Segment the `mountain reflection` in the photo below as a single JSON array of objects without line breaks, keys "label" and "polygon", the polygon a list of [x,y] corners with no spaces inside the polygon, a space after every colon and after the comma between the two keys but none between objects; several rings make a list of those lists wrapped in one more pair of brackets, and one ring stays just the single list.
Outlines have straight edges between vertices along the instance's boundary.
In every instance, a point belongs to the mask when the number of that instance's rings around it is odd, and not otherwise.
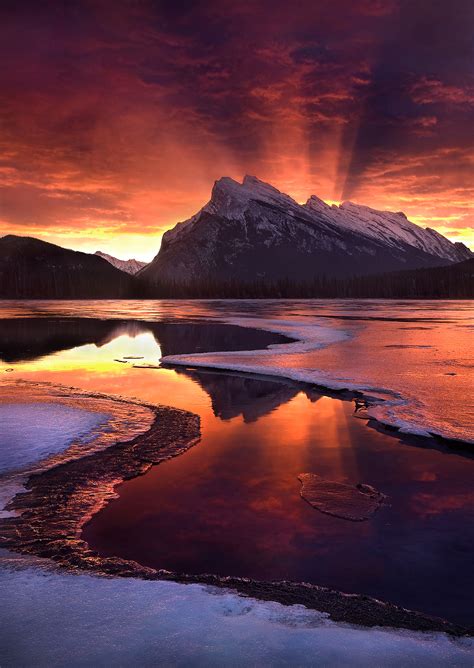
[{"label": "mountain reflection", "polygon": [[179,369],[175,370],[195,380],[210,397],[214,415],[223,420],[229,420],[241,415],[246,423],[256,421],[261,417],[270,413],[281,405],[288,402],[301,392],[301,388],[295,384],[287,382],[262,379],[236,374]]},{"label": "mountain reflection", "polygon": [[142,333],[151,332],[160,345],[163,356],[188,353],[209,352],[218,352],[228,350],[243,350],[264,348],[269,345],[288,341],[286,337],[264,331],[219,324],[150,322],[129,320],[104,320],[88,318],[18,318],[1,320],[0,335],[0,360],[9,363],[35,360],[53,353],[89,344],[101,347],[123,335],[127,335],[133,338]]},{"label": "mountain reflection", "polygon": [[[122,337],[138,340],[140,352],[150,361],[157,364],[160,355],[171,355],[203,351],[216,352],[228,349],[235,350],[257,349],[286,339],[280,336],[258,330],[220,324],[148,322],[124,320],[106,320],[82,318],[24,318],[20,319],[3,319],[0,333],[0,359],[8,364],[41,360],[58,353],[82,349],[81,356],[97,367],[105,360],[113,361],[116,346],[110,346]],[[209,396],[214,415],[224,421],[242,415],[245,422],[254,421],[294,398],[302,389],[292,382],[262,379],[239,375],[177,368],[176,373],[191,379]],[[319,396],[312,392],[311,401],[317,400]],[[123,361],[133,362],[133,358],[123,357]],[[51,360],[51,367],[55,366],[59,360]],[[93,346],[92,350],[86,351],[83,346]],[[102,354],[97,355],[96,349],[104,349]]]}]

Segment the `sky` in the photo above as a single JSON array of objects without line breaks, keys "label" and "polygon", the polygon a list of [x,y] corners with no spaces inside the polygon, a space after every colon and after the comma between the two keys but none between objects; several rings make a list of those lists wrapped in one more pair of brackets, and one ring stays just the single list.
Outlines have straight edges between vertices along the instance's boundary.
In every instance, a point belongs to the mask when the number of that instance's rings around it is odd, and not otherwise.
[{"label": "sky", "polygon": [[239,180],[246,174],[256,175],[303,203],[312,193],[331,203],[348,200],[378,208],[404,212],[419,225],[434,227],[454,241],[463,241],[474,248],[474,0],[219,0],[183,1],[114,0],[43,1],[1,0],[0,17],[0,235],[11,233],[34,236],[71,248],[93,252],[99,249],[123,258],[151,259],[158,252],[162,232],[192,215],[208,201],[214,180],[226,175]]}]

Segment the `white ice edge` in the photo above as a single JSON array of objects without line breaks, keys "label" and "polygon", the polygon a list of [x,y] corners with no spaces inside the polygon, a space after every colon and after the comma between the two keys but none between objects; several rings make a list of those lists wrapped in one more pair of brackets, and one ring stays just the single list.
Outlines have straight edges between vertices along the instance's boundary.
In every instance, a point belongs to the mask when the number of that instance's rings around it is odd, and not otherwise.
[{"label": "white ice edge", "polygon": [[[317,322],[317,317],[309,323],[297,321],[244,317],[228,317],[222,316],[216,319],[226,324],[262,330],[287,336],[296,340],[290,343],[274,344],[263,350],[235,351],[173,355],[163,356],[160,361],[166,364],[195,367],[211,368],[284,378],[294,381],[318,386],[335,391],[359,392],[369,401],[368,416],[382,424],[395,428],[402,433],[431,438],[435,436],[450,440],[458,440],[450,434],[437,429],[431,429],[421,421],[403,419],[397,413],[397,409],[410,404],[409,400],[396,391],[355,382],[349,378],[339,377],[321,369],[277,366],[268,366],[255,363],[255,357],[262,357],[314,351],[341,342],[349,340],[352,336],[350,332],[340,327],[328,327],[323,321]],[[249,363],[232,363],[232,357],[249,358]],[[229,358],[229,362],[213,360],[213,356]],[[463,439],[462,442],[474,443],[474,440]]]}]

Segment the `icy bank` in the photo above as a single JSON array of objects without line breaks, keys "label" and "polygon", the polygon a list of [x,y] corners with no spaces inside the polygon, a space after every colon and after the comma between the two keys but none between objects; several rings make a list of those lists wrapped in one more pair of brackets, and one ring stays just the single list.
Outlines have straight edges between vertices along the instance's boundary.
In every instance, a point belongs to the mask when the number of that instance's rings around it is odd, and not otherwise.
[{"label": "icy bank", "polygon": [[286,607],[274,602],[261,602],[214,588],[165,582],[66,574],[44,570],[19,557],[5,564],[0,571],[0,592],[3,604],[0,610],[0,664],[6,668],[17,666],[104,666],[108,665],[225,666],[257,665],[262,666],[359,666],[376,665],[382,667],[418,666],[472,666],[474,654],[473,639],[452,639],[441,633],[423,633],[377,628],[369,629],[331,622],[323,614],[297,606]]},{"label": "icy bank", "polygon": [[77,389],[54,384],[19,381],[4,381],[0,387],[0,517],[7,517],[12,513],[4,510],[8,503],[15,495],[24,490],[24,484],[30,475],[42,472],[62,463],[80,458],[118,443],[130,440],[149,429],[154,419],[154,412],[148,407],[135,401],[105,395],[87,393]]}]

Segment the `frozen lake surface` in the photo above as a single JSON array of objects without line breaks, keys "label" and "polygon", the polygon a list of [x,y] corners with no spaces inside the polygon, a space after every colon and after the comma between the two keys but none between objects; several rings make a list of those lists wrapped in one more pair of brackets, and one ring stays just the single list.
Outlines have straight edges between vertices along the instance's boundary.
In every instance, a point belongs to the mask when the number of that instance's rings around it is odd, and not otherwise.
[{"label": "frozen lake surface", "polygon": [[412,433],[437,434],[448,438],[474,443],[473,411],[474,356],[472,342],[474,327],[474,301],[386,300],[176,300],[102,301],[2,302],[0,310],[0,318],[82,317],[86,312],[88,318],[132,318],[137,320],[200,321],[233,323],[285,333],[299,340],[296,344],[277,346],[265,352],[215,353],[206,356],[205,351],[179,358],[173,355],[172,362],[262,373],[314,383],[331,388],[353,388],[388,399],[383,406],[372,411],[378,419]]}]

